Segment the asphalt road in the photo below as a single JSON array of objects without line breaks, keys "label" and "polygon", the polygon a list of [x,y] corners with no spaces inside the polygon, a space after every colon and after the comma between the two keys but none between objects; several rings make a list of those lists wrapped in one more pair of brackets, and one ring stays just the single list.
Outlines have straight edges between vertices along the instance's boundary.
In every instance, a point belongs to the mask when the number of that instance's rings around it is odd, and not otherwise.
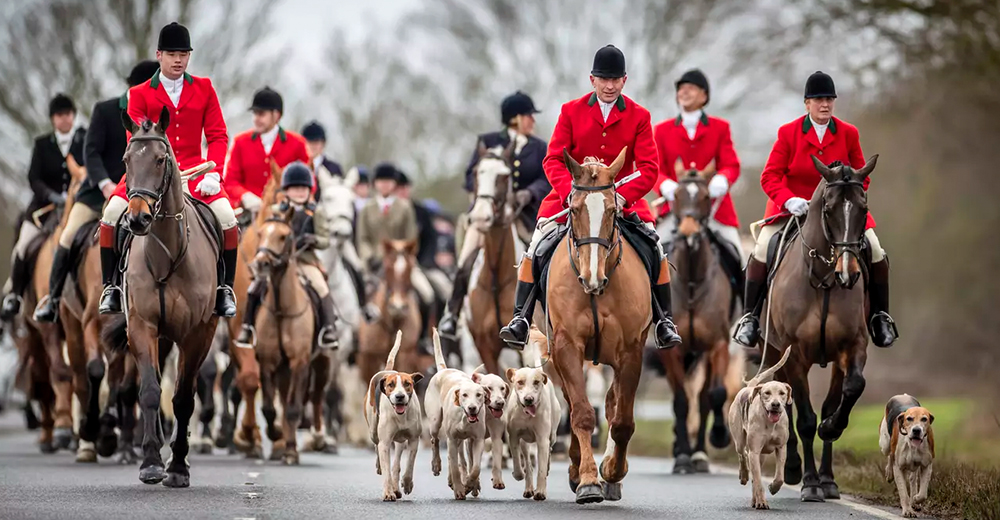
[{"label": "asphalt road", "polygon": [[538,503],[521,498],[522,485],[505,472],[506,490],[492,490],[487,469],[484,473],[482,497],[461,502],[453,501],[444,476],[434,477],[429,473],[430,455],[426,450],[418,454],[414,493],[395,503],[381,502],[381,478],[373,472],[373,452],[357,449],[343,449],[340,455],[303,454],[300,467],[286,467],[274,462],[249,461],[235,455],[191,455],[192,486],[186,490],[139,483],[137,466],[118,466],[103,458],[98,464],[77,464],[69,452],[43,456],[34,445],[34,433],[25,431],[19,414],[0,415],[0,519],[92,519],[143,518],[147,519],[332,518],[340,519],[385,518],[471,518],[478,520],[522,518],[573,519],[732,519],[789,518],[810,520],[896,518],[898,514],[843,500],[821,504],[800,503],[797,489],[784,488],[776,497],[769,497],[771,511],[750,510],[750,488],[740,486],[735,474],[673,476],[668,460],[630,458],[630,473],[624,482],[623,501],[578,507],[567,485],[566,462],[553,463],[547,501]]}]

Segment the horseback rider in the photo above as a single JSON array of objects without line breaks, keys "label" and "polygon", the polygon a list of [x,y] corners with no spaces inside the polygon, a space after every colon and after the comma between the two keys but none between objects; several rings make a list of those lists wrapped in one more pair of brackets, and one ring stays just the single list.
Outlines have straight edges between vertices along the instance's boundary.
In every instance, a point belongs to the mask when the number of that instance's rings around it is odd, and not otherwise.
[{"label": "horseback rider", "polygon": [[[218,219],[223,232],[222,257],[223,266],[217,288],[215,314],[232,318],[236,313],[235,296],[232,287],[236,269],[239,232],[233,207],[221,185],[229,137],[217,95],[210,79],[193,76],[186,72],[192,49],[188,29],[175,22],[163,27],[159,35],[156,57],[161,69],[151,79],[129,90],[128,115],[135,121],[158,119],[163,107],[174,110],[166,134],[180,170],[189,169],[202,163],[202,133],[207,141],[208,159],[216,164],[214,170],[188,182],[188,187],[195,198],[207,204]],[[115,277],[120,260],[116,245],[116,224],[128,206],[127,175],[123,175],[104,209],[100,229],[100,243],[104,289],[99,309],[100,314],[122,313],[122,292]]]},{"label": "horseback rider", "polygon": [[271,161],[279,168],[283,168],[294,161],[309,162],[304,139],[300,136],[281,127],[280,122],[283,112],[283,100],[279,93],[266,86],[254,94],[250,109],[253,113],[253,129],[241,133],[234,138],[228,161],[223,183],[223,187],[233,203],[241,205],[246,211],[254,213],[260,210],[264,188],[272,176]]},{"label": "horseback rider", "polygon": [[681,113],[675,118],[664,121],[654,127],[654,135],[659,157],[659,169],[658,190],[667,202],[660,210],[662,220],[656,229],[663,242],[672,242],[678,222],[670,216],[670,204],[674,199],[678,183],[674,165],[679,159],[685,169],[703,170],[713,161],[717,172],[708,183],[709,197],[719,199],[714,217],[707,224],[714,236],[732,247],[718,247],[728,276],[738,282],[734,292],[742,288],[743,254],[738,228],[739,224],[729,189],[740,177],[740,163],[732,142],[729,122],[720,118],[707,115],[704,110],[710,99],[709,81],[702,71],[695,69],[685,72],[675,84],[677,102]]},{"label": "horseback rider", "polygon": [[[745,304],[750,310],[739,322],[733,339],[747,347],[756,347],[760,332],[759,317],[767,290],[767,251],[772,237],[783,229],[789,215],[800,217],[806,214],[811,197],[822,178],[810,158],[814,155],[825,163],[843,163],[857,169],[865,165],[857,127],[833,116],[837,96],[833,78],[818,70],[807,78],[804,97],[807,114],[779,128],[778,135],[761,176],[761,185],[769,198],[765,215],[765,224],[760,230],[746,272]],[[888,313],[889,295],[889,266],[886,255],[874,231],[875,221],[869,212],[867,219],[865,236],[871,249],[871,261],[868,291],[870,300],[869,326],[873,342],[880,347],[890,347],[898,336],[895,324]],[[864,180],[864,189],[868,189],[870,177]]]},{"label": "horseback rider", "polygon": [[[54,130],[35,139],[28,176],[29,184],[33,193],[33,198],[19,220],[12,257],[12,268],[0,314],[0,320],[9,321],[20,312],[22,294],[31,282],[31,260],[28,256],[31,244],[43,231],[35,225],[33,214],[47,207],[57,207],[64,204],[71,178],[67,163],[69,156],[79,165],[84,165],[83,151],[86,129],[81,127],[74,130],[76,111],[72,98],[60,93],[53,97],[49,104],[49,117]],[[39,220],[45,221],[57,212],[47,211]]]},{"label": "horseback rider", "polygon": [[398,171],[391,163],[380,163],[375,167],[374,180],[375,196],[370,199],[358,215],[356,232],[359,257],[369,276],[376,272],[381,266],[383,252],[381,245],[384,240],[416,240],[418,232],[415,213],[411,201],[396,196]]},{"label": "horseback rider", "polygon": [[[515,145],[513,152],[511,185],[518,206],[521,210],[520,219],[526,229],[533,229],[541,200],[552,190],[541,165],[546,153],[547,142],[533,135],[535,124],[534,114],[539,113],[530,97],[521,91],[517,91],[503,99],[500,107],[501,123],[506,127],[499,131],[479,135],[465,174],[465,190],[474,196],[476,166],[480,158],[478,148],[480,143],[488,149],[499,147],[506,148],[513,141]],[[465,226],[461,248],[457,262],[458,268],[452,294],[438,327],[441,336],[451,340],[455,339],[457,324],[462,308],[462,302],[466,296],[472,264],[468,259],[479,252],[481,233],[475,226],[467,226],[467,216],[462,219]]]},{"label": "horseback rider", "polygon": [[[77,192],[64,229],[61,233],[51,269],[49,283],[49,297],[40,301],[34,315],[35,320],[41,322],[53,322],[57,320],[61,296],[66,278],[71,268],[70,251],[78,231],[86,225],[99,219],[105,202],[113,193],[125,170],[122,160],[127,143],[126,132],[121,123],[121,117],[128,105],[128,89],[122,95],[98,102],[94,106],[89,127],[84,144],[84,156],[87,178]],[[134,67],[126,80],[130,88],[149,80],[156,72],[159,66],[155,60],[144,60]]]},{"label": "horseback rider", "polygon": [[[344,173],[340,164],[332,160],[325,154],[326,140],[326,133],[324,127],[316,121],[311,121],[302,128],[302,135],[305,139],[310,164],[317,179],[331,179],[334,177],[344,178]],[[322,187],[318,181],[317,191]],[[317,200],[320,195],[316,195]]]},{"label": "horseback rider", "polygon": [[[311,200],[311,192],[314,187],[314,177],[308,166],[304,162],[296,161],[288,165],[282,174],[281,187],[287,198],[283,203],[272,205],[272,211],[276,214],[291,208],[295,211],[292,221],[299,271],[318,298],[320,305],[318,316],[319,322],[318,345],[323,348],[335,348],[338,344],[335,307],[328,284],[315,251],[325,249],[331,244],[327,217],[321,208]],[[252,347],[257,312],[266,294],[267,284],[265,279],[255,278],[248,289],[247,306],[240,334],[235,342],[241,346]]]},{"label": "horseback rider", "polygon": [[[355,195],[355,229],[357,225],[357,217],[370,199],[371,185],[370,173],[367,165],[359,164],[352,168],[356,171],[358,180],[353,188]],[[353,173],[348,171],[350,177]]]},{"label": "horseback rider", "polygon": [[[535,281],[531,260],[540,241],[549,233],[557,229],[556,222],[547,220],[568,206],[567,201],[573,192],[572,177],[564,163],[563,152],[565,148],[577,161],[591,155],[610,165],[624,147],[628,147],[625,162],[630,168],[623,168],[620,176],[630,175],[633,167],[641,173],[640,177],[617,188],[617,194],[621,209],[626,216],[640,219],[647,224],[639,227],[648,232],[647,237],[655,246],[660,258],[660,279],[653,282],[652,291],[658,313],[654,337],[658,348],[670,348],[682,342],[671,319],[671,295],[669,283],[669,265],[660,248],[653,224],[653,215],[643,197],[654,185],[658,177],[657,153],[648,111],[621,93],[626,82],[625,58],[622,52],[611,44],[596,52],[591,78],[593,92],[563,105],[543,163],[545,174],[554,188],[543,201],[538,213],[539,223],[519,269],[514,317],[501,331],[501,338],[514,348],[523,348],[527,338],[535,300]],[[667,283],[655,283],[665,279]]]}]

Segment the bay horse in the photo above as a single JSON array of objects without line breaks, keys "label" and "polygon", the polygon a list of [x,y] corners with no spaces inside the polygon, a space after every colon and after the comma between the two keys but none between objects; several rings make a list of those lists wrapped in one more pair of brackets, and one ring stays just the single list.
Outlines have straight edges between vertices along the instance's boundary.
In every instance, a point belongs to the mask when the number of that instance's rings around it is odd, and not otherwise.
[{"label": "bay horse", "polygon": [[[729,333],[732,317],[730,310],[732,287],[720,263],[719,254],[708,235],[708,222],[712,215],[712,202],[708,190],[708,182],[715,173],[714,161],[701,171],[685,169],[679,158],[674,165],[678,181],[671,214],[678,222],[673,243],[672,261],[676,269],[672,285],[675,321],[684,341],[677,348],[657,350],[665,369],[674,397],[675,435],[673,454],[675,458],[673,473],[682,474],[710,471],[706,449],[706,434],[709,412],[714,413],[710,441],[715,448],[725,448],[730,440],[723,409],[727,398],[725,380],[729,366]],[[699,423],[696,442],[692,449],[686,420],[689,416],[689,404],[685,383],[693,368],[706,356],[707,372],[698,396]]]},{"label": "bay horse", "polygon": [[[190,486],[188,427],[194,407],[195,388],[199,370],[210,350],[218,319],[214,313],[221,235],[216,228],[217,223],[203,220],[193,201],[187,199],[178,166],[165,132],[170,122],[170,112],[165,106],[156,125],[148,120],[139,125],[123,114],[123,123],[132,135],[124,153],[129,204],[122,222],[133,236],[124,274],[126,308],[124,314],[114,316],[102,334],[107,343],[119,349],[127,345],[136,362],[140,379],[139,401],[142,412],[144,457],[139,472],[139,480],[148,484],[162,483],[169,488]],[[165,469],[160,453],[164,440],[159,418],[160,398],[159,342],[161,338],[174,343],[179,351],[176,389],[172,402],[176,422],[171,457]]]},{"label": "bay horse", "polygon": [[[564,161],[573,179],[573,189],[569,205],[569,232],[554,251],[550,264],[546,291],[547,317],[551,324],[550,346],[554,363],[569,405],[572,431],[569,479],[579,504],[621,499],[621,482],[628,472],[627,447],[635,428],[634,402],[641,372],[643,347],[652,321],[651,292],[648,274],[638,254],[624,238],[616,217],[618,211],[614,181],[624,164],[626,148],[609,167],[595,158],[587,157],[581,167],[564,149]],[[611,366],[614,374],[604,410],[610,427],[604,459],[600,466],[600,481],[590,441],[596,420],[594,408],[588,403],[582,366],[587,359]]]},{"label": "bay horse", "polygon": [[[858,283],[864,264],[861,258],[868,205],[863,183],[876,167],[877,154],[857,171],[846,165],[828,167],[813,156],[814,165],[823,178],[815,190],[799,234],[789,241],[786,255],[773,271],[766,318],[769,323],[763,363],[771,367],[787,347],[794,349],[787,363],[777,374],[777,379],[790,384],[798,416],[797,431],[802,443],[802,456],[798,455],[796,431],[790,431],[784,480],[794,485],[802,480],[801,499],[807,503],[839,498],[839,490],[834,478],[832,464],[832,446],[847,427],[850,413],[865,388],[864,368],[867,360],[868,332],[866,322],[866,287]],[[819,425],[810,400],[808,374],[814,363],[823,366],[832,362],[830,387],[822,406],[822,421]],[[823,443],[821,467],[817,473],[813,452],[813,440],[817,432]],[[790,405],[788,411],[790,425],[793,416]]]},{"label": "bay horse", "polygon": [[[475,201],[470,214],[470,229],[474,227],[478,234],[484,262],[473,288],[468,297],[469,309],[467,326],[488,374],[501,374],[498,362],[500,354],[505,344],[497,333],[513,316],[514,293],[517,280],[517,261],[521,253],[512,224],[518,217],[511,190],[511,160],[514,144],[513,140],[505,150],[499,147],[489,150],[480,142],[478,148],[479,160],[475,167],[474,187]],[[463,267],[471,271],[471,264],[478,256],[472,253],[466,261],[469,265]]]}]

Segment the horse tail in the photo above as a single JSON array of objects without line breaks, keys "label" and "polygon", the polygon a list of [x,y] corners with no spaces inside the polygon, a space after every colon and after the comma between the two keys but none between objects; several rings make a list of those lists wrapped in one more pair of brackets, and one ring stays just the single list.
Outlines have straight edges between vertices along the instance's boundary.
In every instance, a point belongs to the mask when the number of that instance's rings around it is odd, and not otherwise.
[{"label": "horse tail", "polygon": [[395,360],[401,345],[402,333],[401,329],[397,331],[395,338],[395,342],[387,358],[385,369],[387,371],[393,371],[394,369]]},{"label": "horse tail", "polygon": [[433,328],[432,338],[433,340],[433,352],[436,366],[439,371],[442,370],[447,369],[446,360],[443,355],[440,337],[437,329]]},{"label": "horse tail", "polygon": [[[789,345],[778,362],[773,366],[759,373],[752,379],[744,382],[746,386],[750,387],[758,385],[765,381],[770,380],[774,373],[781,369],[788,360],[792,347]],[[763,357],[761,362],[763,363]]]},{"label": "horse tail", "polygon": [[106,347],[112,351],[126,351],[128,343],[126,319],[124,314],[118,314],[111,317],[105,324],[102,329],[101,336],[101,341]]}]

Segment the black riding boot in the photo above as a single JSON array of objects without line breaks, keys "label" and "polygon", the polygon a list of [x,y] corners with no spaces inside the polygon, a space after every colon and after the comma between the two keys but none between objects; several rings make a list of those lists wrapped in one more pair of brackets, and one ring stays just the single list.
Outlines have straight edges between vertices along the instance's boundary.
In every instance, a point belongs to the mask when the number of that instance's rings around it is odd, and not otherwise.
[{"label": "black riding boot", "polygon": [[[656,304],[653,309],[658,309],[660,314],[654,330],[655,343],[658,349],[668,349],[680,345],[682,339],[678,333],[675,325],[672,320],[672,312],[671,293],[670,282],[652,286],[653,297]],[[666,261],[664,260],[662,269],[669,269]]]},{"label": "black riding boot", "polygon": [[508,347],[518,351],[522,350],[527,341],[536,298],[536,284],[533,277],[531,258],[525,257],[520,266],[515,295],[514,316],[510,323],[501,329],[500,338],[506,343]]},{"label": "black riding boot", "polygon": [[232,288],[236,271],[239,236],[239,228],[235,226],[224,231],[224,249],[222,253],[222,265],[216,299],[215,314],[222,317],[231,318],[235,316],[237,311],[235,294]]},{"label": "black riding boot", "polygon": [[258,310],[266,294],[267,288],[266,280],[255,278],[248,289],[246,304],[243,319],[239,336],[236,338],[235,343],[242,348],[253,348],[255,341],[255,323]]},{"label": "black riding boot", "polygon": [[748,263],[746,273],[746,286],[744,298],[744,305],[750,310],[741,318],[733,337],[736,342],[746,347],[752,348],[756,347],[760,333],[760,326],[759,319],[762,309],[763,300],[767,290],[767,265],[751,257]]},{"label": "black riding boot", "polygon": [[471,255],[459,269],[456,275],[451,296],[448,302],[443,316],[438,325],[438,330],[441,337],[450,340],[455,340],[457,332],[457,324],[460,317],[463,302],[468,292],[468,285],[471,271],[476,259],[476,255]]},{"label": "black riding boot", "polygon": [[378,320],[380,314],[377,307],[368,303],[367,298],[367,291],[365,285],[364,279],[362,274],[354,265],[347,261],[342,261],[355,288],[361,313],[366,322],[371,323]]},{"label": "black riding boot", "polygon": [[4,321],[10,321],[19,313],[21,306],[21,302],[22,296],[30,281],[29,276],[29,267],[28,262],[20,257],[20,255],[15,255],[10,276],[12,290],[4,297],[2,307],[0,310],[0,318]]},{"label": "black riding boot", "polygon": [[122,299],[122,292],[116,281],[120,259],[119,255],[115,249],[115,227],[101,222],[99,230],[100,254],[101,259],[103,290],[99,306],[99,314],[118,314],[123,312]]},{"label": "black riding boot", "polygon": [[[320,348],[335,349],[339,347],[336,324],[337,317],[332,296],[329,292],[325,297],[320,298],[320,310],[319,314],[320,326],[318,338],[318,343]],[[322,419],[316,418],[317,421]]]},{"label": "black riding boot", "polygon": [[63,289],[69,270],[70,249],[58,246],[55,253],[50,274],[49,287],[49,297],[40,303],[34,314],[34,319],[39,322],[51,323],[57,321],[60,300]]},{"label": "black riding boot", "polygon": [[878,347],[887,348],[891,346],[898,337],[898,331],[894,321],[888,313],[889,299],[889,263],[887,257],[883,261],[871,264],[871,271],[869,291],[870,306],[869,327],[872,340]]}]

